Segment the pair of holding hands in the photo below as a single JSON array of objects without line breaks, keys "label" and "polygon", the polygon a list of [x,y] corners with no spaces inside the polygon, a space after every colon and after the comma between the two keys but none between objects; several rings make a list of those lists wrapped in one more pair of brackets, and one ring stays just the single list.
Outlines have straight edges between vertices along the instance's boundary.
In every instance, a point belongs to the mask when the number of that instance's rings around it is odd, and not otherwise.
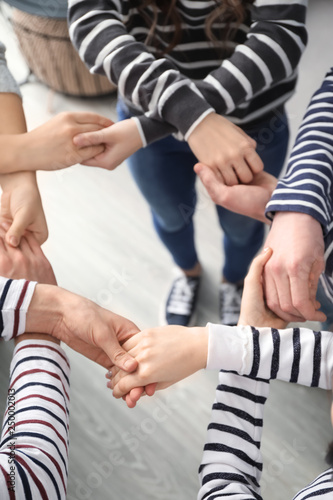
[{"label": "pair of holding hands", "polygon": [[65,342],[68,346],[107,369],[114,365],[121,367],[124,371],[131,371],[137,368],[137,362],[120,345],[140,330],[133,322],[100,307],[91,301],[61,288],[57,286],[56,279],[51,266],[33,235],[27,231],[21,239],[19,246],[13,247],[6,243],[4,230],[0,229],[0,275],[8,278],[17,279],[23,278],[32,281],[38,281],[29,307],[26,319],[26,331],[25,338],[29,338],[29,335],[50,335],[54,339]]},{"label": "pair of holding hands", "polygon": [[[111,374],[106,374],[109,379],[107,386],[113,390],[113,395],[117,398],[123,398],[132,409],[143,394],[153,395],[156,390],[163,389],[206,367],[208,348],[208,327],[203,328],[199,327],[189,328],[174,326],[167,326],[143,331],[135,335],[125,342],[122,347],[138,361],[138,368],[130,375],[117,367],[112,367]],[[287,323],[268,308],[264,299],[263,282],[264,269],[271,258],[273,253],[271,248],[266,248],[253,262],[245,281],[239,324],[282,329],[286,327]],[[316,310],[321,306],[316,302]]]},{"label": "pair of holding hands", "polygon": [[[265,213],[265,208],[277,184],[277,179],[263,170],[263,165],[256,151],[256,143],[239,128],[220,115],[211,112],[195,129],[188,138],[188,143],[199,161],[194,169],[214,202],[234,212],[268,223]],[[309,215],[295,212],[278,212],[275,216],[266,244],[275,251],[264,271],[264,287],[267,304],[277,315],[289,322],[295,321],[300,322],[307,320],[316,321],[325,321],[325,315],[317,310],[315,298],[320,275],[324,269],[324,242],[322,229],[320,223]],[[141,147],[142,143],[134,120],[128,119],[95,132],[88,132],[76,136],[73,140],[77,147],[86,148],[104,144],[105,148],[103,152],[88,160],[83,164],[110,169],[114,168],[127,157]]]}]

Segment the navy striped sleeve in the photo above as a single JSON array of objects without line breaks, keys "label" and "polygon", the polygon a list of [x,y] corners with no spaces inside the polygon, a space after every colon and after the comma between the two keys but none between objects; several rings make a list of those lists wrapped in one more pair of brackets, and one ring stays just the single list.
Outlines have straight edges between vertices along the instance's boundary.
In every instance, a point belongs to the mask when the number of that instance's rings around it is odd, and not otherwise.
[{"label": "navy striped sleeve", "polygon": [[52,342],[37,340],[25,340],[17,345],[12,359],[6,411],[2,428],[0,448],[0,491],[4,500],[13,498],[65,500],[66,496],[68,469],[69,393],[69,362],[66,355],[60,346]]},{"label": "navy striped sleeve", "polygon": [[299,130],[297,138],[289,160],[286,174],[279,182],[266,209],[266,216],[272,220],[275,212],[288,211],[305,213],[315,218],[323,227],[325,235],[331,230],[333,209],[332,204],[333,160],[333,67],[324,80],[319,90],[314,94]]}]

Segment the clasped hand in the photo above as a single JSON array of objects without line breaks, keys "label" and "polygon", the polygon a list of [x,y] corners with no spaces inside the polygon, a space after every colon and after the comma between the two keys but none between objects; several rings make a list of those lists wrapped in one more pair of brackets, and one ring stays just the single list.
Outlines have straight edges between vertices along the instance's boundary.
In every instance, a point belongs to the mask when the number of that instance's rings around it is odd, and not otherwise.
[{"label": "clasped hand", "polygon": [[[123,344],[123,348],[129,352],[138,362],[138,369],[129,375],[116,367],[112,367],[112,376],[107,385],[113,390],[113,395],[117,398],[121,397],[126,400],[128,407],[133,408],[143,394],[153,395],[156,390],[165,388],[205,367],[207,358],[208,346],[208,327],[187,328],[178,326],[168,326],[142,331]],[[263,287],[263,272],[266,264],[272,256],[272,251],[269,247],[254,259],[245,282],[239,325],[267,326],[278,328],[284,328],[287,324],[267,308],[264,298]]]},{"label": "clasped hand", "polygon": [[56,286],[56,279],[51,266],[33,235],[28,230],[17,248],[7,245],[4,239],[5,235],[4,231],[0,228],[0,276],[16,279],[22,278],[38,282],[29,307],[26,320],[26,332],[37,334],[48,334],[57,339],[64,342],[70,347],[107,369],[111,366],[116,365],[127,371],[133,371],[137,366],[137,362],[119,345],[139,331],[135,324],[124,318],[100,307],[92,301]]}]

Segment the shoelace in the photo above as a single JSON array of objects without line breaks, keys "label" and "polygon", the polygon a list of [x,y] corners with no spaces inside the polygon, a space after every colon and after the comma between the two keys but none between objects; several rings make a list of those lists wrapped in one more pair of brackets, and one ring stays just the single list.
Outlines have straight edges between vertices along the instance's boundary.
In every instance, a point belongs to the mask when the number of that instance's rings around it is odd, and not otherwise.
[{"label": "shoelace", "polygon": [[222,291],[220,295],[220,308],[222,311],[222,307],[225,312],[230,311],[230,312],[239,311],[241,303],[241,299],[242,291],[233,285],[231,285],[227,289]]},{"label": "shoelace", "polygon": [[171,294],[168,301],[167,312],[170,313],[184,315],[188,315],[191,313],[194,294],[196,286],[196,281],[190,281],[185,277],[181,277],[175,281]]}]

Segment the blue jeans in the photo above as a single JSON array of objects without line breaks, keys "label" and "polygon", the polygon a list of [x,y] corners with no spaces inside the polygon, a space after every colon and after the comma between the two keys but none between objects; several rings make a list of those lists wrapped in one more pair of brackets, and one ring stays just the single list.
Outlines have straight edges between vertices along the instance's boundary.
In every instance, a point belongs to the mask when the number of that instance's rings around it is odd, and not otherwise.
[{"label": "blue jeans", "polygon": [[[150,207],[156,232],[172,256],[176,264],[183,269],[192,269],[198,261],[194,240],[193,216],[197,200],[195,188],[196,175],[193,168],[197,160],[186,142],[179,141],[169,136],[138,151],[128,159],[129,167],[135,181]],[[223,243],[225,255],[225,263],[222,271],[224,276],[229,282],[235,283],[245,278],[250,263],[262,245],[264,235],[264,224],[247,217],[231,212],[217,205],[218,218],[224,233]],[[286,115],[282,108],[250,128],[244,127],[245,132],[256,140],[258,145],[257,150],[265,166],[266,171],[277,177],[283,166],[288,146],[289,130]],[[131,116],[123,103],[119,100],[117,108],[119,119],[123,120]]]}]

